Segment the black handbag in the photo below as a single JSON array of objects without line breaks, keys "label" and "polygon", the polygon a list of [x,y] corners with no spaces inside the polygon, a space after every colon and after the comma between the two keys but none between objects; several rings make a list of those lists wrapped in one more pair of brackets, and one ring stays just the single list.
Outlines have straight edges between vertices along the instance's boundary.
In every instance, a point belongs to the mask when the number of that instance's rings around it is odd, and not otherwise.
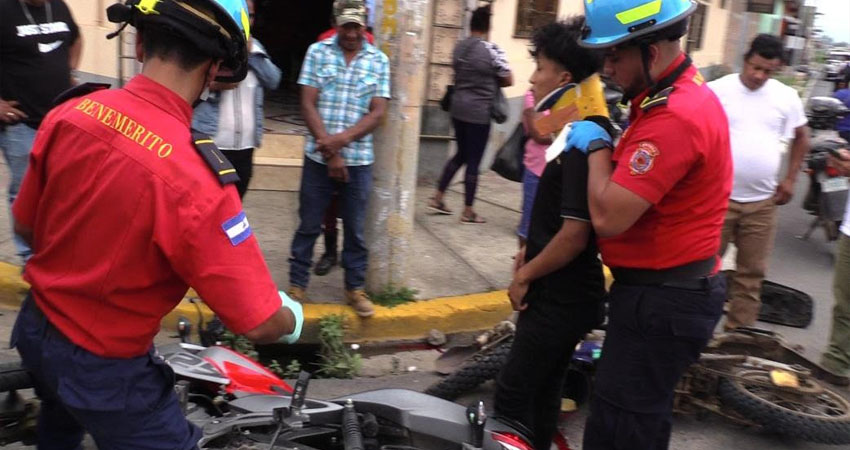
[{"label": "black handbag", "polygon": [[502,90],[499,86],[497,78],[497,88],[493,104],[491,110],[491,118],[498,124],[502,124],[507,121],[509,113],[509,106],[506,98]]},{"label": "black handbag", "polygon": [[441,110],[448,112],[451,108],[452,97],[454,92],[454,85],[446,85],[446,91],[440,102]]},{"label": "black handbag", "polygon": [[517,182],[522,182],[525,167],[523,161],[524,157],[525,145],[527,141],[527,137],[522,123],[520,123],[498,151],[492,164],[491,169],[506,179]]}]

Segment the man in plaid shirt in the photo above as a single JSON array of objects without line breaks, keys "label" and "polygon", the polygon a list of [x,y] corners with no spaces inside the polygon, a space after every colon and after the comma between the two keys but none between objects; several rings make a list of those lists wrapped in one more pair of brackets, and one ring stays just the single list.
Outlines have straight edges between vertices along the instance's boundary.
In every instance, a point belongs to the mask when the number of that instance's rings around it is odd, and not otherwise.
[{"label": "man in plaid shirt", "polygon": [[385,112],[390,94],[389,59],[374,46],[365,41],[366,9],[363,0],[336,0],[334,7],[337,35],[314,44],[308,49],[298,82],[302,86],[301,109],[310,132],[305,145],[305,156],[300,192],[299,225],[292,242],[290,262],[290,296],[300,301],[305,300],[315,242],[321,231],[321,223],[333,192],[339,191],[344,229],[342,265],[345,269],[345,298],[360,317],[368,317],[374,314],[374,308],[364,289],[368,253],[364,238],[366,204],[371,188],[371,169],[374,158],[371,133],[379,124]]}]

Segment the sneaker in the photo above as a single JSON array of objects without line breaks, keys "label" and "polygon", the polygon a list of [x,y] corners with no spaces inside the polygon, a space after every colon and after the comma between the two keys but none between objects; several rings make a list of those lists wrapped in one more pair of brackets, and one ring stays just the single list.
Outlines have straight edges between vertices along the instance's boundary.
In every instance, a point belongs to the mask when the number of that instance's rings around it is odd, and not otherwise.
[{"label": "sneaker", "polygon": [[346,290],[345,293],[346,302],[353,308],[359,317],[364,318],[374,315],[374,305],[366,293],[363,289],[356,289],[354,290]]},{"label": "sneaker", "polygon": [[314,269],[314,273],[318,276],[323,276],[329,273],[332,268],[338,263],[337,255],[335,252],[331,253],[329,252],[322,255],[320,259],[316,265]]},{"label": "sneaker", "polygon": [[306,299],[306,292],[305,288],[297,286],[292,285],[287,292],[290,298],[302,304]]}]

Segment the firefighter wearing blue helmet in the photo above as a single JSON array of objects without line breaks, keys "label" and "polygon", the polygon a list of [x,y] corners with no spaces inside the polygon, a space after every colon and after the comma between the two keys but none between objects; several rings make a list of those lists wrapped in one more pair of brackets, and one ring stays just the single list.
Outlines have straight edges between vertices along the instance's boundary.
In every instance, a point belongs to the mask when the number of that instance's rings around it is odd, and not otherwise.
[{"label": "firefighter wearing blue helmet", "polygon": [[234,187],[237,174],[208,137],[191,131],[192,106],[213,80],[238,81],[245,77],[247,66],[246,42],[250,35],[248,14],[243,0],[130,0],[109,6],[110,21],[138,28],[136,53],[143,70],[119,90],[85,84],[65,93],[43,122],[32,149],[30,167],[13,208],[16,230],[35,250],[24,275],[32,288],[20,310],[11,339],[32,379],[41,402],[37,440],[39,449],[79,449],[85,431],[91,435],[100,449],[195,449],[201,436],[200,430],[185,419],[174,391],[174,373],[152,347],[162,318],[180,302],[190,284],[231,331],[259,343],[296,341],[303,323],[302,307],[277,290]]},{"label": "firefighter wearing blue helmet", "polygon": [[573,123],[566,144],[588,154],[588,203],[603,262],[611,268],[614,281],[608,296],[609,322],[584,438],[584,449],[666,449],[669,445],[674,388],[687,367],[698,359],[722,313],[726,283],[717,274],[720,236],[731,188],[732,170],[727,119],[721,105],[679,45],[687,30],[687,17],[698,7],[694,0],[585,0],[586,22],[582,45],[605,52],[604,72],[621,86],[630,104],[630,125],[615,147],[606,131],[589,120]]}]

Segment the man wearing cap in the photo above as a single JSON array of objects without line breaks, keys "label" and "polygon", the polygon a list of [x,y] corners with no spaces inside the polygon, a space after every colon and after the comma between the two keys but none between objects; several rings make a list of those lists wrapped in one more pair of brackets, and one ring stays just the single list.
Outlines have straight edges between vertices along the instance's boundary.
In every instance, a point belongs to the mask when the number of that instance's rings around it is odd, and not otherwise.
[{"label": "man wearing cap", "polygon": [[591,221],[597,235],[603,262],[610,267],[615,281],[609,293],[609,323],[584,436],[583,449],[666,449],[670,444],[674,388],[684,371],[699,357],[720,318],[725,297],[725,281],[717,275],[721,231],[732,186],[732,166],[728,122],[722,106],[678,43],[687,30],[687,17],[698,8],[694,0],[658,0],[657,8],[644,8],[641,0],[609,0],[604,2],[587,0],[583,46],[604,49],[606,74],[623,87],[625,96],[631,100],[630,125],[615,147],[604,129],[591,121],[574,122],[566,144],[588,153],[588,199]]},{"label": "man wearing cap", "polygon": [[292,243],[290,261],[290,296],[300,300],[305,300],[315,242],[321,231],[322,220],[334,190],[339,192],[341,203],[340,214],[344,223],[342,262],[345,272],[345,298],[359,316],[368,317],[374,314],[374,308],[364,289],[368,253],[364,237],[365,212],[372,181],[373,145],[371,133],[379,124],[385,112],[390,94],[389,58],[364,39],[367,12],[363,0],[337,0],[335,4],[337,35],[314,44],[308,49],[298,83],[302,86],[301,109],[310,132],[305,143],[305,157],[300,191],[299,224]]}]

